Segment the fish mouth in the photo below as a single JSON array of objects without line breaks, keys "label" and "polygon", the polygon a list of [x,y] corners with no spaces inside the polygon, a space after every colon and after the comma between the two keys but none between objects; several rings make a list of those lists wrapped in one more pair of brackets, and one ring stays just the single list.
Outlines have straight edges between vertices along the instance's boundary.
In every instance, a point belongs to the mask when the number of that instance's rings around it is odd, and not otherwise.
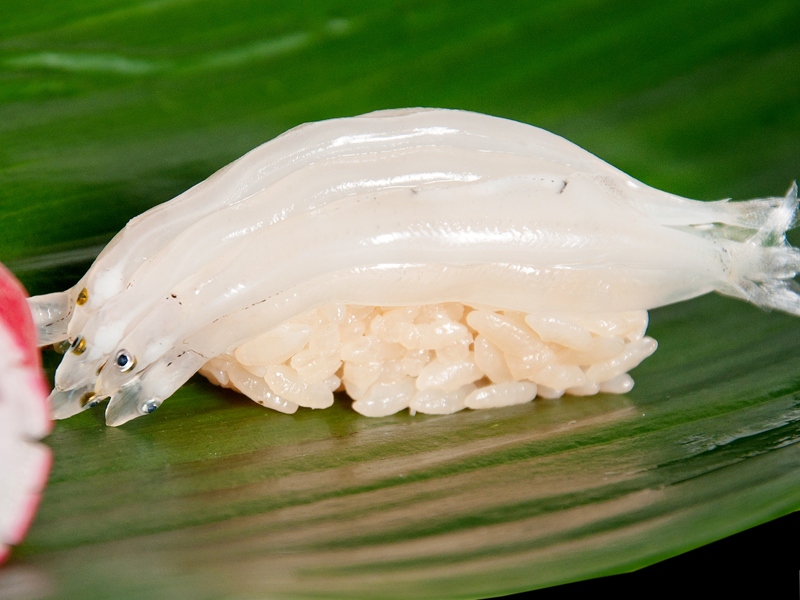
[{"label": "fish mouth", "polygon": [[106,409],[105,415],[106,425],[115,427],[123,424],[135,418],[155,411],[161,403],[162,399],[148,395],[137,378],[114,392]]},{"label": "fish mouth", "polygon": [[95,393],[94,382],[89,382],[74,388],[65,390],[59,389],[54,389],[48,397],[53,418],[58,420],[67,418],[79,413],[98,404],[104,397]]}]

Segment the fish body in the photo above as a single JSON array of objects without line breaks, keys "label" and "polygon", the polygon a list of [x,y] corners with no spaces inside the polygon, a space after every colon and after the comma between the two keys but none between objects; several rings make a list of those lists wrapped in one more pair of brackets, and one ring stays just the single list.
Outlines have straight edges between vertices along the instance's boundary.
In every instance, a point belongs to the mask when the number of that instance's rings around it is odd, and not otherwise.
[{"label": "fish body", "polygon": [[[655,349],[654,341],[644,343],[641,314],[648,309],[715,291],[744,298],[761,306],[800,314],[800,305],[792,280],[800,267],[800,253],[786,244],[785,231],[793,224],[797,201],[795,187],[784,197],[738,202],[698,202],[653,189],[560,137],[530,125],[464,111],[432,109],[403,109],[303,125],[265,143],[178,197],[135,218],[111,242],[74,289],[30,301],[42,344],[69,339],[71,346],[56,374],[55,415],[65,417],[110,396],[106,420],[115,425],[155,408],[194,373],[217,360],[218,383],[271,398],[275,406],[324,404],[340,385],[359,403],[381,386],[401,386],[398,397],[410,396],[408,403],[383,401],[384,412],[399,407],[497,405],[534,394],[593,393],[623,372],[599,381],[597,364],[638,351],[639,360]],[[293,347],[280,329],[305,323],[311,332],[305,346],[276,364],[243,364],[236,351],[265,336]],[[452,371],[434,391],[461,394],[460,400],[428,399],[411,353],[429,352],[422,369]],[[594,353],[556,341],[558,329],[583,332],[569,339],[616,348],[616,356]],[[490,341],[493,319],[516,331],[528,346],[502,346]],[[452,330],[465,333],[451,348],[432,339],[416,348],[424,327],[438,322],[445,340]],[[351,359],[347,343],[373,344],[396,344],[361,364]],[[409,306],[418,312],[405,323],[406,338],[375,327]],[[616,336],[589,325],[599,315],[621,324],[632,320],[640,324]],[[486,372],[486,356],[500,357],[517,376],[504,382]],[[359,321],[362,341],[344,342],[343,324]],[[340,344],[327,346],[317,338],[335,328]],[[327,368],[301,368],[302,354]],[[468,372],[464,384],[448,392],[451,383]],[[239,372],[239,385],[229,380],[232,372]],[[407,361],[403,371],[391,361]]]}]

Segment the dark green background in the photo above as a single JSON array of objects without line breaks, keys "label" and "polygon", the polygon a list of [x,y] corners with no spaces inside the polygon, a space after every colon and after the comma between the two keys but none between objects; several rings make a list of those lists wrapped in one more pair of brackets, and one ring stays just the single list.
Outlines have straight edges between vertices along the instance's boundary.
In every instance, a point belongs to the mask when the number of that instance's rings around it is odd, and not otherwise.
[{"label": "dark green background", "polygon": [[[652,312],[651,332],[661,349],[634,373],[638,385],[629,396],[574,399],[438,418],[402,415],[372,420],[353,414],[344,398],[331,410],[280,416],[198,380],[187,385],[158,412],[118,429],[104,428],[100,409],[59,423],[48,441],[56,453],[51,482],[31,534],[0,575],[0,586],[20,597],[233,597],[477,597],[549,585],[637,568],[800,508],[798,319],[761,311],[717,295]],[[299,123],[393,107],[434,106],[470,109],[531,123],[563,135],[652,186],[701,200],[781,195],[800,172],[800,5],[796,2],[382,2],[110,1],[5,0],[0,7],[0,257],[35,294],[66,288],[86,270],[90,256],[134,215],[177,194],[251,148]]]}]

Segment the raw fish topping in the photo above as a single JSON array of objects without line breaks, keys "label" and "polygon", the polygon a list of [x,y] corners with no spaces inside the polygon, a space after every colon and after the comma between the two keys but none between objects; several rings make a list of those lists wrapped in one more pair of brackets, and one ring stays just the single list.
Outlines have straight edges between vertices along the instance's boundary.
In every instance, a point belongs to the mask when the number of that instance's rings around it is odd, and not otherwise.
[{"label": "raw fish topping", "polygon": [[401,410],[441,412],[526,402],[535,397],[627,391],[633,384],[626,372],[655,350],[655,341],[644,336],[648,309],[715,291],[747,300],[763,308],[800,314],[800,300],[793,279],[800,268],[800,253],[786,243],[785,233],[794,223],[797,201],[796,185],[786,195],[740,202],[698,202],[653,189],[560,137],[529,125],[470,112],[435,109],[402,109],[302,125],[257,148],[174,199],[133,219],[110,243],[74,288],[30,300],[41,344],[69,341],[51,398],[56,418],[65,418],[109,398],[105,421],[114,426],[153,411],[197,371],[282,412],[331,405],[333,391],[343,387],[362,414],[387,414]]}]

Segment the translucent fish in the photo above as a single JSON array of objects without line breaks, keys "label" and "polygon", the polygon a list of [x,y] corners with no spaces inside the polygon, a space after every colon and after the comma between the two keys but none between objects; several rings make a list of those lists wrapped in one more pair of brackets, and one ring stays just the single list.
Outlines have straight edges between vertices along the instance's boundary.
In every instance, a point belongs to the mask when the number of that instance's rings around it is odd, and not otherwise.
[{"label": "translucent fish", "polygon": [[[627,372],[655,350],[655,341],[645,336],[648,309],[715,291],[768,308],[800,315],[800,301],[793,278],[800,268],[800,253],[786,243],[785,232],[795,223],[796,185],[784,197],[735,202],[698,202],[650,188],[557,135],[529,125],[470,112],[432,109],[406,109],[309,124],[292,130],[254,150],[180,196],[132,220],[72,290],[30,300],[42,344],[65,338],[72,344],[56,374],[58,416],[68,416],[110,396],[106,422],[116,425],[153,410],[199,369],[217,383],[235,388],[268,407],[330,406],[333,390],[344,388],[366,415],[389,414],[403,409],[441,413],[519,403],[539,396],[625,392],[633,386]],[[304,324],[304,339],[289,335],[291,322]]]}]

